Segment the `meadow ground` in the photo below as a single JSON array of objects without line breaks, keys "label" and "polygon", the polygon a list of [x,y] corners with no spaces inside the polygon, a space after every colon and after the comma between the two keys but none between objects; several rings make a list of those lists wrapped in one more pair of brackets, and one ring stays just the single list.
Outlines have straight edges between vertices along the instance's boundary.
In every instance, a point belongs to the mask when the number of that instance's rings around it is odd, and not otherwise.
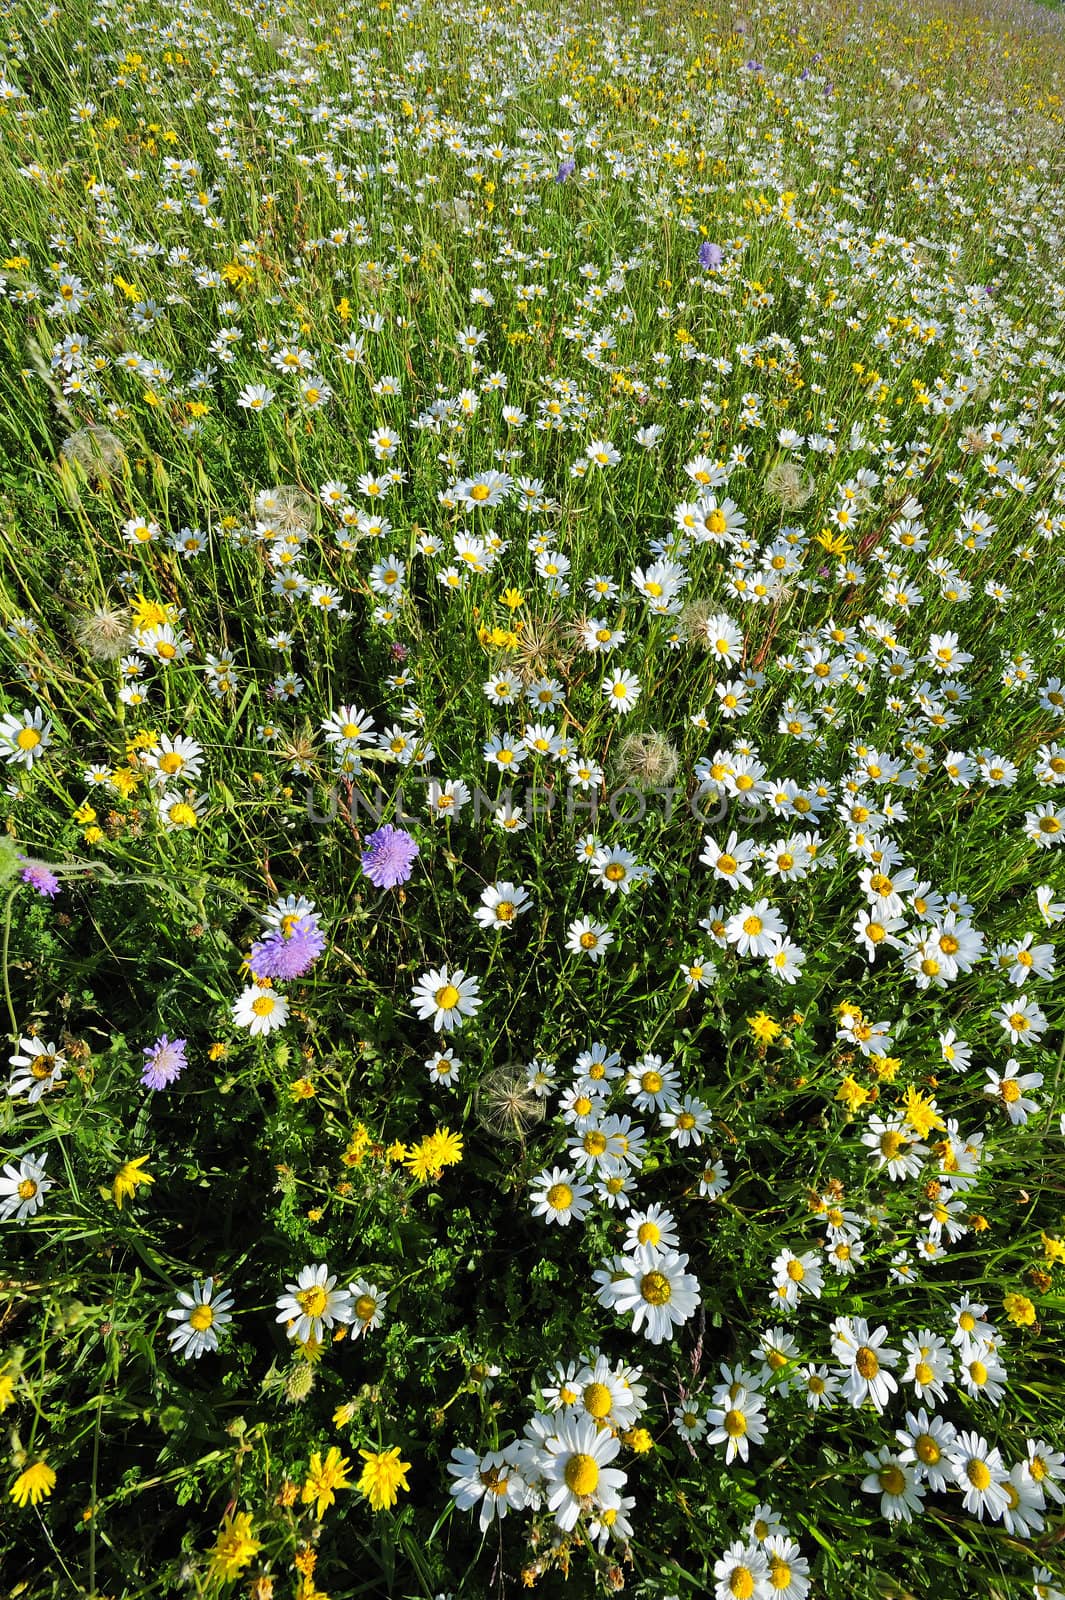
[{"label": "meadow ground", "polygon": [[1053,9],[889,0],[767,0],[750,8],[384,0],[340,6],[6,2],[0,34],[0,946],[10,1077],[0,1110],[0,1404],[4,1425],[0,1568],[4,1595],[122,1600],[641,1595],[645,1600],[1063,1596],[1064,1021],[1055,965],[1065,919],[1065,404],[1062,19]]}]

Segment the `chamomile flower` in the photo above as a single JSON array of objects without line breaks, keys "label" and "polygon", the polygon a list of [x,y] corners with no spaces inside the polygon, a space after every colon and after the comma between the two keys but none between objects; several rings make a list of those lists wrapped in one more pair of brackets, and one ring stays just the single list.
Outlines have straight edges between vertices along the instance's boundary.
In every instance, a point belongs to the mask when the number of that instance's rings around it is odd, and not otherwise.
[{"label": "chamomile flower", "polygon": [[450,969],[446,966],[425,972],[413,987],[412,996],[414,1008],[420,1020],[431,1019],[435,1031],[461,1029],[465,1019],[474,1015],[481,1005],[479,980],[475,977],[468,977],[463,969]]},{"label": "chamomile flower", "polygon": [[191,1291],[177,1291],[178,1306],[168,1311],[166,1316],[177,1324],[167,1335],[170,1346],[186,1360],[197,1360],[204,1354],[218,1349],[218,1330],[232,1321],[231,1309],[234,1296],[228,1291],[215,1291],[214,1279],[209,1277],[202,1281],[196,1280]]},{"label": "chamomile flower", "polygon": [[325,1333],[336,1324],[349,1325],[354,1314],[351,1294],[347,1289],[336,1290],[337,1274],[330,1274],[326,1263],[302,1267],[295,1282],[284,1285],[286,1292],[276,1302],[278,1312],[277,1323],[287,1323],[287,1332],[290,1339],[303,1345],[320,1345]]}]

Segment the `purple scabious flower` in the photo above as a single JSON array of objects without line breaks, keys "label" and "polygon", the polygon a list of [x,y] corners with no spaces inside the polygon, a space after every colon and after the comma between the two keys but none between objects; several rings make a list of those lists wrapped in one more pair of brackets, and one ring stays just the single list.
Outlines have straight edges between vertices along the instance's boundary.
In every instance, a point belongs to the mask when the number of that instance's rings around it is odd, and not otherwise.
[{"label": "purple scabious flower", "polygon": [[26,858],[21,858],[25,863],[19,874],[21,881],[33,888],[43,897],[54,898],[60,888],[59,879],[42,863],[30,861]]},{"label": "purple scabious flower", "polygon": [[143,1051],[146,1061],[140,1081],[143,1086],[158,1091],[166,1088],[179,1077],[188,1065],[186,1055],[187,1040],[183,1039],[170,1040],[164,1033],[154,1044]]},{"label": "purple scabious flower", "polygon": [[325,949],[326,939],[318,926],[316,916],[304,916],[295,921],[288,929],[282,928],[271,931],[264,939],[253,944],[249,959],[249,966],[257,979],[285,980],[301,977],[306,973]]},{"label": "purple scabious flower", "polygon": [[570,158],[562,161],[555,176],[555,183],[561,184],[574,174],[576,170],[576,162]]},{"label": "purple scabious flower", "polygon": [[391,888],[407,882],[411,876],[414,859],[419,855],[419,845],[410,834],[389,824],[385,824],[365,839],[366,847],[361,859],[363,871],[377,888]]},{"label": "purple scabious flower", "polygon": [[723,259],[723,249],[717,244],[707,240],[700,245],[698,260],[701,266],[707,269],[715,269],[721,266]]}]

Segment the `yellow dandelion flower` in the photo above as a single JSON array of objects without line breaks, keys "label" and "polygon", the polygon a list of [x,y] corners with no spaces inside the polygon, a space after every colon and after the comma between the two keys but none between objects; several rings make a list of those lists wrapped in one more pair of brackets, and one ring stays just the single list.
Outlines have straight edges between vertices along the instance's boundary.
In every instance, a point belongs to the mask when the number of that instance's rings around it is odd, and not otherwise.
[{"label": "yellow dandelion flower", "polygon": [[764,1011],[759,1011],[752,1017],[747,1017],[747,1025],[756,1041],[762,1045],[767,1045],[773,1042],[782,1031],[781,1024],[771,1017]]},{"label": "yellow dandelion flower", "polygon": [[1041,1240],[1044,1250],[1046,1261],[1053,1265],[1065,1263],[1065,1242],[1041,1232]]},{"label": "yellow dandelion flower", "polygon": [[114,1176],[112,1188],[112,1197],[118,1209],[122,1209],[124,1199],[135,1196],[138,1187],[153,1184],[156,1179],[143,1169],[149,1157],[145,1155],[125,1163]]},{"label": "yellow dandelion flower", "polygon": [[852,1116],[855,1112],[870,1099],[870,1092],[849,1075],[837,1091],[835,1098],[843,1103]]},{"label": "yellow dandelion flower", "polygon": [[263,1545],[254,1537],[251,1515],[245,1511],[235,1515],[227,1514],[214,1546],[211,1551],[211,1574],[225,1581],[230,1581],[241,1573],[250,1563]]},{"label": "yellow dandelion flower", "polygon": [[350,1487],[348,1471],[352,1463],[334,1446],[329,1449],[323,1462],[320,1452],[316,1452],[311,1455],[308,1474],[300,1495],[304,1504],[315,1502],[315,1516],[320,1520],[327,1509],[334,1504],[337,1489]]},{"label": "yellow dandelion flower", "polygon": [[923,1096],[917,1088],[911,1085],[907,1090],[904,1101],[901,1106],[907,1124],[920,1139],[926,1138],[932,1129],[945,1130],[945,1124],[932,1097]]},{"label": "yellow dandelion flower", "polygon": [[370,1502],[372,1509],[376,1511],[390,1507],[395,1504],[400,1490],[409,1491],[406,1475],[412,1464],[401,1462],[399,1446],[382,1452],[359,1450],[365,1464],[356,1487]]},{"label": "yellow dandelion flower", "polygon": [[39,1460],[24,1470],[16,1479],[10,1491],[11,1497],[21,1509],[29,1503],[35,1506],[44,1498],[50,1497],[56,1482],[56,1475],[53,1469],[44,1462]]},{"label": "yellow dandelion flower", "polygon": [[1025,1295],[1018,1293],[1009,1293],[1004,1298],[1003,1305],[1007,1316],[1014,1325],[1020,1327],[1033,1325],[1036,1319],[1036,1310],[1033,1301]]}]

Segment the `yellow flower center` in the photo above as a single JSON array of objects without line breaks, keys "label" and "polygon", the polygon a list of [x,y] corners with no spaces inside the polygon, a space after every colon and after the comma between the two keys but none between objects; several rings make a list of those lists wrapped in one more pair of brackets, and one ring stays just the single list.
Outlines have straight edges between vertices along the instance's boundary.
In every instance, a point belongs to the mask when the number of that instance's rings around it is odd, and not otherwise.
[{"label": "yellow flower center", "polygon": [[668,1303],[672,1297],[672,1287],[667,1277],[663,1273],[652,1271],[643,1276],[640,1286],[641,1297],[649,1304],[655,1306],[660,1306]]},{"label": "yellow flower center", "polygon": [[265,994],[260,994],[253,1002],[251,1007],[253,1014],[259,1017],[269,1016],[274,1010],[275,1002],[272,996]]},{"label": "yellow flower center", "polygon": [[731,1409],[726,1412],[723,1422],[724,1429],[729,1438],[735,1439],[747,1434],[747,1419],[741,1411],[735,1409]]},{"label": "yellow flower center", "polygon": [[460,992],[453,984],[447,984],[437,990],[434,997],[436,1005],[440,1010],[447,1011],[453,1010],[457,1005],[460,999]]},{"label": "yellow flower center", "polygon": [[880,1369],[880,1364],[874,1349],[867,1346],[861,1346],[857,1353],[855,1363],[857,1369],[861,1377],[867,1380],[876,1376]]},{"label": "yellow flower center", "polygon": [[797,1259],[792,1259],[787,1263],[786,1271],[788,1278],[793,1282],[797,1283],[803,1281],[805,1276],[805,1270],[801,1261]]},{"label": "yellow flower center", "polygon": [[210,1305],[200,1304],[195,1307],[189,1318],[189,1326],[198,1332],[209,1330],[214,1322],[214,1312]]},{"label": "yellow flower center", "polygon": [[979,1491],[985,1491],[991,1484],[991,1472],[987,1465],[984,1461],[974,1458],[969,1461],[966,1466],[966,1475],[971,1485]]},{"label": "yellow flower center", "polygon": [[32,1179],[27,1178],[20,1181],[18,1185],[17,1192],[18,1198],[23,1201],[29,1200],[36,1196],[38,1189],[38,1184]]},{"label": "yellow flower center", "polygon": [[376,1298],[368,1294],[358,1296],[354,1306],[355,1314],[361,1322],[366,1323],[372,1320],[377,1308]]},{"label": "yellow flower center", "polygon": [[734,874],[737,869],[737,862],[735,858],[725,852],[718,859],[716,865],[719,872],[728,875]]},{"label": "yellow flower center", "polygon": [[612,1404],[612,1396],[608,1387],[602,1383],[592,1382],[586,1386],[583,1392],[583,1401],[584,1407],[588,1414],[597,1420],[605,1418],[611,1410]]},{"label": "yellow flower center", "polygon": [[735,1600],[750,1600],[755,1590],[755,1579],[750,1569],[745,1566],[738,1566],[732,1570],[729,1580],[729,1591]]},{"label": "yellow flower center", "polygon": [[598,1483],[600,1474],[598,1464],[592,1456],[579,1452],[569,1457],[564,1470],[564,1481],[573,1494],[582,1497],[592,1495]]},{"label": "yellow flower center", "polygon": [[655,1221],[647,1220],[638,1226],[637,1237],[640,1245],[657,1245],[661,1238],[661,1230]]},{"label": "yellow flower center", "polygon": [[761,932],[762,926],[762,919],[754,914],[752,914],[745,918],[742,927],[742,931],[750,937],[755,937]]},{"label": "yellow flower center", "polygon": [[915,1441],[915,1452],[919,1460],[926,1465],[935,1465],[940,1461],[942,1452],[934,1437],[929,1434],[920,1434]]},{"label": "yellow flower center", "polygon": [[878,1475],[880,1486],[885,1493],[894,1496],[898,1496],[902,1494],[905,1488],[905,1475],[897,1465],[891,1465],[882,1469]]},{"label": "yellow flower center", "polygon": [[295,1298],[302,1311],[311,1318],[317,1318],[321,1317],[327,1305],[328,1299],[327,1293],[324,1287],[319,1284],[297,1292]]},{"label": "yellow flower center", "polygon": [[36,748],[41,742],[41,735],[35,728],[25,727],[18,734],[15,741],[19,748],[26,751]]},{"label": "yellow flower center", "polygon": [[580,935],[579,942],[582,949],[587,950],[591,950],[596,948],[599,942],[599,936],[595,933],[589,930]]},{"label": "yellow flower center", "polygon": [[555,1211],[567,1211],[571,1206],[574,1198],[572,1189],[568,1184],[560,1182],[551,1186],[548,1191],[546,1198],[549,1206]]}]

